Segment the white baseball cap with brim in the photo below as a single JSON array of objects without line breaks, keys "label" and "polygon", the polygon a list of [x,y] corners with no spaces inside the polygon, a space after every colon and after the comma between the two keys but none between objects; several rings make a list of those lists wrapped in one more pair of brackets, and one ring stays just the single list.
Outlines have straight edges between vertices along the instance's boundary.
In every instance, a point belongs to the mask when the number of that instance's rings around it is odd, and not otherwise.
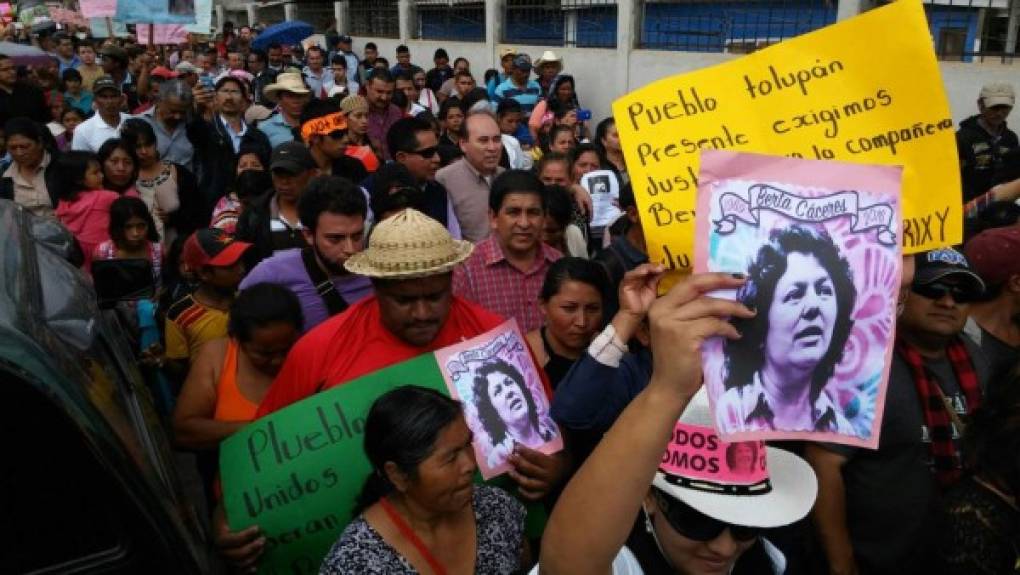
[{"label": "white baseball cap with brim", "polygon": [[[693,398],[681,417],[653,482],[654,487],[700,512],[717,520],[733,525],[764,528],[773,528],[791,524],[806,516],[815,502],[818,486],[814,472],[804,460],[794,454],[777,448],[767,447],[764,451],[765,456],[757,462],[752,476],[742,481],[737,480],[734,473],[724,472],[728,466],[725,456],[728,444],[716,436],[707,393],[704,386]],[[687,451],[677,438],[691,439],[697,431],[690,430],[698,430],[716,437],[712,441],[703,436],[700,440],[692,440],[685,445],[701,446],[700,451],[692,447]],[[714,445],[717,458],[714,464],[706,463],[707,456],[704,450],[706,445]],[[689,471],[679,471],[678,466],[669,464],[671,458],[684,464]],[[755,453],[760,455],[764,443],[750,442],[756,445]],[[702,465],[696,462],[696,457],[702,457]]]},{"label": "white baseball cap with brim", "polygon": [[301,73],[297,72],[286,72],[278,75],[275,83],[267,85],[263,90],[263,94],[268,96],[283,91],[298,94],[308,94],[310,91],[304,82]]},{"label": "white baseball cap with brim", "polygon": [[453,239],[445,227],[437,221],[414,209],[408,208],[376,224],[373,229],[366,249],[350,257],[345,263],[345,268],[352,273],[380,279],[413,279],[448,273],[469,257],[473,250],[473,245],[467,241]]}]

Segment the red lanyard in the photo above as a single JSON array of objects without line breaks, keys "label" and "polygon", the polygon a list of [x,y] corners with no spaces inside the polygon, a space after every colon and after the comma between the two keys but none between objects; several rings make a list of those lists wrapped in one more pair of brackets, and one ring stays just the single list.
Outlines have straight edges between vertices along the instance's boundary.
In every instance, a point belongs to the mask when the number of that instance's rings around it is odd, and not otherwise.
[{"label": "red lanyard", "polygon": [[398,513],[386,497],[380,499],[381,507],[405,538],[410,541],[430,566],[435,575],[446,575],[446,570],[442,565],[431,553],[426,546]]}]

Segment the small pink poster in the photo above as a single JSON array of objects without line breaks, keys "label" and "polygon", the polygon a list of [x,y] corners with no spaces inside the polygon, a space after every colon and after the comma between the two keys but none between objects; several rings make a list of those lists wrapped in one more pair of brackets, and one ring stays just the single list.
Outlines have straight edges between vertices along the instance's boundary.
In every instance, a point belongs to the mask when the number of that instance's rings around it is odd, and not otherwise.
[{"label": "small pink poster", "polygon": [[81,13],[84,18],[99,18],[112,17],[116,15],[117,7],[117,0],[79,0],[79,8]]},{"label": "small pink poster", "polygon": [[718,432],[727,441],[794,439],[824,441],[877,449],[894,337],[901,268],[900,207],[901,168],[712,150],[702,152],[696,227],[695,272],[743,273],[749,280],[742,288],[714,295],[737,300],[758,311],[754,318],[730,320],[743,337],[736,340],[713,339],[703,346],[704,375]]},{"label": "small pink poster", "polygon": [[462,401],[467,424],[474,434],[473,445],[478,466],[485,480],[509,471],[508,459],[518,444],[550,455],[563,449],[563,442],[560,431],[549,414],[549,398],[536,366],[515,321],[512,319],[486,333],[456,345],[436,351],[435,356],[452,397]]},{"label": "small pink poster", "polygon": [[[152,27],[154,39],[152,43],[156,45],[176,45],[182,43],[187,42],[189,33],[185,25],[177,24],[153,24]],[[139,45],[149,45],[149,35],[150,25],[146,24],[138,24],[136,27],[136,33]]]}]

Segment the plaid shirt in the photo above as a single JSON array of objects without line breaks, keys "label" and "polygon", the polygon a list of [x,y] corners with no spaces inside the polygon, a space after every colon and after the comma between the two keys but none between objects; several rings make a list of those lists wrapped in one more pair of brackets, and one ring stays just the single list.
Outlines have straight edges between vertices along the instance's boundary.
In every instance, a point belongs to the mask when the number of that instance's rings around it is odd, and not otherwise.
[{"label": "plaid shirt", "polygon": [[474,302],[488,310],[508,318],[514,318],[524,333],[537,329],[542,325],[538,299],[545,276],[551,264],[562,257],[561,253],[543,243],[540,244],[540,256],[528,271],[523,272],[508,262],[494,234],[476,244],[474,252],[467,261],[454,271],[453,288],[454,294]]}]

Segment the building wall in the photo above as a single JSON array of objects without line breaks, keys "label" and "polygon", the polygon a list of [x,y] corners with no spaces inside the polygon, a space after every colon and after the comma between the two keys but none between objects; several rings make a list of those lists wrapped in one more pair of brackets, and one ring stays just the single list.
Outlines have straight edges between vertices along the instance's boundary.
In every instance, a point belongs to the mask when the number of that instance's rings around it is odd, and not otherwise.
[{"label": "building wall", "polygon": [[[565,72],[575,76],[582,106],[593,110],[593,118],[599,120],[611,114],[612,101],[622,95],[661,78],[725,62],[738,56],[729,54],[646,50],[631,50],[570,48],[554,47],[553,51],[564,58]],[[990,82],[1013,82],[1020,89],[1015,64],[941,62],[940,66],[954,121],[958,122],[976,111],[977,94],[983,84]],[[472,70],[480,83],[485,70],[495,66],[501,44],[409,40],[405,42],[410,48],[413,62],[427,69],[432,66],[432,54],[437,47],[444,47],[453,59],[461,55],[471,61]],[[371,40],[377,44],[382,55],[395,64],[395,49],[402,41],[394,39],[355,38],[355,51],[361,55],[365,42]],[[526,52],[536,59],[550,47],[512,45],[515,49]]]}]

